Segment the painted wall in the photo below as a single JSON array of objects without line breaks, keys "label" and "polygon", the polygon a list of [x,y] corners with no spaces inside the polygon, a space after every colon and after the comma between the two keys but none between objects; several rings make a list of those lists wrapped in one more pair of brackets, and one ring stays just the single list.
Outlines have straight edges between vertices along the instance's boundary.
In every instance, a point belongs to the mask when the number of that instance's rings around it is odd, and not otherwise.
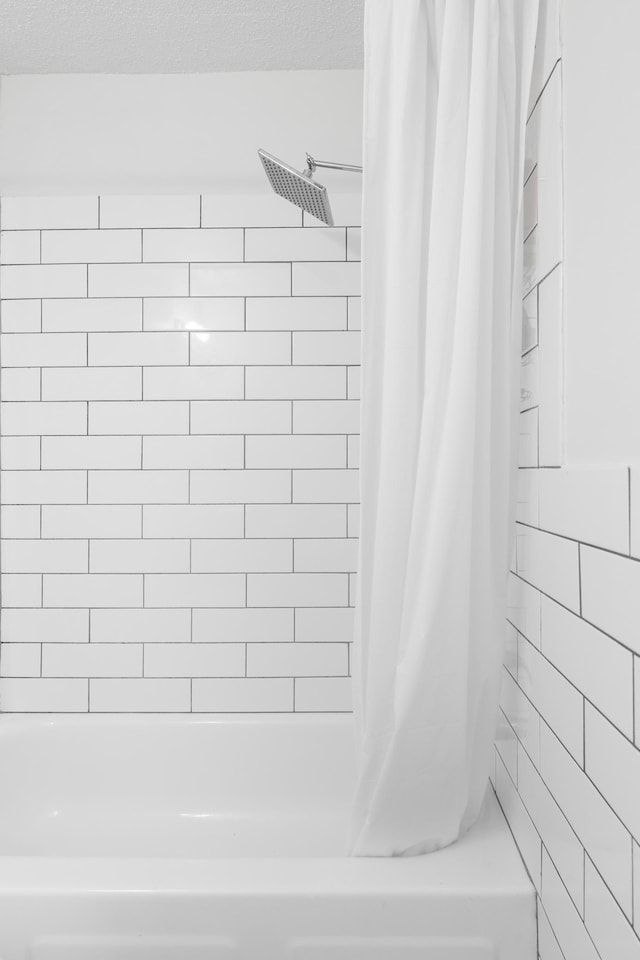
[{"label": "painted wall", "polygon": [[[542,4],[532,105],[527,134],[527,160],[520,470],[516,556],[510,583],[510,604],[495,776],[497,793],[539,895],[539,954],[542,960],[627,960],[640,957],[640,682],[640,473],[637,467],[637,378],[632,374],[639,334],[633,315],[631,222],[637,219],[637,134],[628,111],[640,84],[627,89],[638,62],[631,50],[638,10],[623,0],[608,7],[580,0],[564,0],[561,45],[559,0]],[[625,142],[631,147],[629,157],[618,154]]]},{"label": "painted wall", "polygon": [[[304,166],[306,150],[319,159],[361,163],[362,71],[303,71],[154,76],[52,75],[2,77],[0,88],[0,195],[169,194],[262,191],[265,178],[255,151],[261,147],[300,168]],[[355,175],[325,172],[322,179],[333,192],[353,192]]]}]

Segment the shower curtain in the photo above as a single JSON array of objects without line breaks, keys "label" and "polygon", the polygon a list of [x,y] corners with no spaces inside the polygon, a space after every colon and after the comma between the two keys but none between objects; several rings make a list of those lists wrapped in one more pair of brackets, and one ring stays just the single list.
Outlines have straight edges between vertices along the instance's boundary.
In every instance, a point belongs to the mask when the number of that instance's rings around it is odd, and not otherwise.
[{"label": "shower curtain", "polygon": [[496,718],[513,513],[514,441],[519,365],[524,131],[537,18],[537,0],[367,0],[365,8],[365,70],[363,239],[362,517],[354,663],[355,709],[360,735],[359,777],[352,819],[350,853],[363,856],[420,854],[455,841],[478,817],[486,789]]}]

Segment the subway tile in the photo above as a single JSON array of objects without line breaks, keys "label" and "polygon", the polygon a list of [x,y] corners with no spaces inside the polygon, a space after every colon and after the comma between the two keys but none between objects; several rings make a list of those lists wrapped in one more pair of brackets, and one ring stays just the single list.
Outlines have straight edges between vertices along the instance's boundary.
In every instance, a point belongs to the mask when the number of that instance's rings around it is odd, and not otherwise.
[{"label": "subway tile", "polygon": [[146,677],[234,677],[245,676],[245,652],[242,645],[234,644],[196,644],[166,643],[150,645],[145,651],[144,671]]},{"label": "subway tile", "polygon": [[[313,471],[314,475],[327,473],[326,482],[331,485],[335,479],[334,474],[346,472],[337,470],[328,471],[324,468],[344,467],[346,460],[345,436],[318,436],[285,435],[281,436],[250,436],[246,438],[246,468],[323,468]],[[294,473],[294,491],[296,479],[301,471]],[[323,483],[323,478],[319,477],[318,487]]]},{"label": "subway tile", "polygon": [[538,405],[539,387],[538,389],[539,376],[538,349],[536,346],[521,358],[520,375],[520,410],[525,411],[533,407]]},{"label": "subway tile", "polygon": [[523,299],[522,306],[522,345],[521,343],[522,354],[524,354],[538,344],[538,293],[536,288]]},{"label": "subway tile", "polygon": [[271,504],[249,504],[246,508],[246,537],[340,537],[346,535],[346,510],[343,505]]},{"label": "subway tile", "polygon": [[361,261],[361,249],[362,245],[361,240],[361,231],[360,227],[349,227],[347,230],[347,259],[351,261]]},{"label": "subway tile", "polygon": [[294,544],[294,572],[355,572],[357,568],[358,541],[354,538],[349,539],[341,538],[339,539],[326,539],[296,540]]},{"label": "subway tile", "polygon": [[335,607],[337,608],[309,609],[295,609],[295,642],[337,642],[348,643],[354,639],[354,609]]},{"label": "subway tile", "polygon": [[293,432],[303,434],[328,434],[345,433],[358,434],[360,427],[359,402],[351,400],[296,400],[293,404]]},{"label": "subway tile", "polygon": [[300,645],[287,643],[277,644],[260,643],[255,645],[247,644],[247,676],[261,677],[293,676],[297,677],[312,676],[346,676],[348,669],[348,653],[347,646],[343,644],[312,644]]},{"label": "subway tile", "polygon": [[498,712],[496,728],[495,745],[497,753],[514,783],[517,783],[517,762],[518,740],[515,732],[503,711],[499,708]]},{"label": "subway tile", "polygon": [[36,264],[40,262],[40,232],[36,230],[28,231],[13,231],[1,230],[0,235],[0,263],[5,264]]},{"label": "subway tile", "polygon": [[503,669],[501,676],[500,706],[506,718],[514,730],[517,736],[535,765],[539,765],[540,745],[540,738],[539,733],[540,721],[538,712],[506,669]]},{"label": "subway tile", "polygon": [[246,399],[344,399],[346,391],[345,367],[304,367],[281,366],[268,367],[252,366],[246,370]]},{"label": "subway tile", "polygon": [[24,197],[20,196],[12,197],[2,197],[2,223],[4,229],[83,229],[98,227],[98,198],[94,196]]},{"label": "subway tile", "polygon": [[62,367],[53,369],[43,369],[42,374],[42,400],[142,400],[142,372],[132,367],[115,367],[111,368],[93,367],[70,368]]},{"label": "subway tile", "polygon": [[349,297],[347,302],[348,304],[348,322],[347,326],[350,331],[359,331],[361,328],[361,297]]},{"label": "subway tile", "polygon": [[338,297],[249,297],[246,301],[246,330],[345,330],[347,323],[347,299]]},{"label": "subway tile", "polygon": [[171,227],[198,227],[200,222],[200,199],[198,195],[126,196],[111,195],[100,197],[100,228]]},{"label": "subway tile", "polygon": [[631,467],[630,474],[630,552],[633,557],[640,558],[640,470]]},{"label": "subway tile", "polygon": [[4,573],[56,573],[60,572],[81,573],[88,571],[88,552],[86,542],[79,540],[54,540],[26,539],[12,540],[2,537],[1,567]]},{"label": "subway tile", "polygon": [[351,679],[347,677],[300,677],[295,680],[295,712],[319,712],[323,713],[346,712],[352,712],[352,692]]},{"label": "subway tile", "polygon": [[38,574],[2,574],[1,581],[2,602],[4,608],[15,607],[42,607],[42,576]]},{"label": "subway tile", "polygon": [[[342,193],[332,191],[331,198],[331,205],[335,226],[355,226],[360,225],[362,213],[362,192]],[[304,212],[303,219],[304,225],[308,227],[321,228],[320,221]]]},{"label": "subway tile", "polygon": [[66,679],[29,678],[25,679],[0,679],[0,696],[3,712],[35,713],[68,712],[86,712],[88,708],[88,681],[84,679]]},{"label": "subway tile", "polygon": [[20,299],[70,297],[87,297],[87,267],[81,264],[71,265],[24,265],[4,266],[0,268],[0,279],[3,299]]},{"label": "subway tile", "polygon": [[357,503],[360,498],[359,476],[357,470],[296,470],[293,475],[293,497],[294,503]]},{"label": "subway tile", "polygon": [[190,484],[191,504],[207,503],[212,504],[275,503],[289,503],[291,498],[291,476],[288,470],[253,470],[192,471]]},{"label": "subway tile", "polygon": [[361,396],[361,371],[360,367],[349,367],[347,370],[347,395],[350,400],[358,400]]},{"label": "subway tile", "polygon": [[234,194],[230,193],[202,196],[202,227],[249,227],[300,226],[302,221],[301,211],[281,198],[269,192],[262,194]]},{"label": "subway tile", "polygon": [[101,644],[92,642],[87,644],[51,643],[44,645],[42,655],[42,677],[142,677],[142,646],[121,643],[115,644]]},{"label": "subway tile", "polygon": [[47,230],[42,232],[42,263],[106,263],[139,262],[141,258],[141,235],[139,230]]},{"label": "subway tile", "polygon": [[193,701],[192,708],[194,712],[244,713],[281,712],[293,712],[293,678],[273,678],[269,679],[253,678],[197,679],[193,679]]},{"label": "subway tile", "polygon": [[[640,885],[636,882],[633,886],[633,905],[634,927],[637,934],[640,927]],[[640,876],[640,847],[634,840],[633,845],[633,876],[636,878]]]},{"label": "subway tile", "polygon": [[640,635],[638,629],[640,618],[640,565],[637,561],[588,547],[580,546],[581,572],[582,616],[635,651],[640,654]]},{"label": "subway tile", "polygon": [[[189,266],[185,264],[138,264],[89,264],[88,269],[88,297],[133,297],[186,296],[189,291]],[[58,266],[50,269],[64,269]],[[52,296],[55,294],[43,294],[43,296]],[[71,296],[62,292],[61,296]],[[79,292],[78,296],[86,295]]]},{"label": "subway tile", "polygon": [[2,489],[2,499],[4,503],[15,504],[24,504],[87,503],[87,486],[86,473],[82,471],[43,471],[6,471],[3,476]]},{"label": "subway tile", "polygon": [[3,300],[0,306],[1,329],[3,333],[13,332],[18,333],[37,332],[41,330],[42,301],[38,299],[27,299],[25,300]]},{"label": "subway tile", "polygon": [[539,497],[538,492],[540,471],[533,469],[518,469],[517,474],[516,505],[516,521],[532,526],[539,526]]},{"label": "subway tile", "polygon": [[187,609],[103,609],[91,609],[91,643],[129,643],[133,644],[172,643],[188,643],[191,638],[191,611]]},{"label": "subway tile", "polygon": [[191,433],[196,434],[274,434],[291,432],[291,404],[287,401],[259,401],[242,400],[238,401],[194,401],[191,405]]},{"label": "subway tile", "polygon": [[133,401],[125,402],[110,401],[104,402],[96,401],[89,404],[89,433],[100,435],[139,435],[143,434],[166,435],[189,434],[189,404],[185,401],[144,401],[140,402]]},{"label": "subway tile", "polygon": [[189,350],[188,335],[183,333],[144,332],[142,333],[127,332],[123,333],[91,333],[88,337],[88,362],[90,366],[150,366],[154,365],[175,366],[189,363]]},{"label": "subway tile", "polygon": [[213,540],[202,539],[192,542],[192,572],[234,572],[238,573],[255,572],[291,572],[293,568],[293,551],[291,541],[284,539],[239,539],[231,540],[217,539]]},{"label": "subway tile", "polygon": [[520,639],[518,646],[518,682],[523,691],[576,760],[582,764],[583,750],[583,697],[535,648],[524,639]]},{"label": "subway tile", "polygon": [[360,508],[359,504],[347,504],[347,537],[358,537],[360,528]]},{"label": "subway tile", "polygon": [[97,574],[45,574],[43,580],[43,606],[48,607],[142,607],[143,591],[143,579],[141,575]]},{"label": "subway tile", "polygon": [[562,321],[562,267],[558,266],[543,280],[538,289],[539,320],[539,463],[544,466],[560,466],[564,460],[563,448],[564,412],[563,332]]},{"label": "subway tile", "polygon": [[246,365],[289,364],[291,359],[291,339],[289,334],[281,332],[272,333],[258,332],[238,332],[214,333],[196,333],[191,336],[191,363],[209,365]]},{"label": "subway tile", "polygon": [[242,296],[285,296],[291,293],[291,265],[287,263],[238,263],[228,264],[212,263],[210,264],[193,264],[190,268],[191,285],[190,290],[192,296],[223,296],[227,297]]},{"label": "subway tile", "polygon": [[543,847],[542,860],[542,893],[544,908],[563,952],[564,960],[601,960],[586,930],[582,918],[571,899],[552,861]]},{"label": "subway tile", "polygon": [[542,847],[540,838],[526,809],[507,771],[499,758],[496,767],[496,791],[498,799],[511,828],[520,853],[536,889],[540,891],[541,883],[541,865]]},{"label": "subway tile", "polygon": [[577,543],[549,533],[518,525],[519,544],[518,549],[518,575],[535,587],[576,612],[580,610],[580,597],[578,547]]},{"label": "subway tile", "polygon": [[166,331],[235,330],[244,330],[244,299],[240,297],[231,298],[217,297],[205,298],[174,297],[170,298],[147,298],[144,302],[144,329]]},{"label": "subway tile", "polygon": [[145,605],[149,607],[194,607],[245,606],[245,576],[241,574],[217,574],[195,573],[193,574],[150,574],[145,576]]},{"label": "subway tile", "polygon": [[293,263],[292,268],[292,295],[297,296],[320,296],[324,295],[343,296],[360,295],[360,264],[352,262],[339,263],[317,262]]},{"label": "subway tile", "polygon": [[564,815],[525,752],[520,748],[518,759],[518,791],[566,888],[579,911],[583,912],[583,848]]},{"label": "subway tile", "polygon": [[147,538],[167,538],[184,537],[189,538],[242,537],[244,527],[243,510],[242,506],[213,503],[212,505],[145,505],[143,509],[143,535]]},{"label": "subway tile", "polygon": [[585,907],[584,914],[586,928],[597,948],[601,960],[637,960],[640,955],[640,941],[591,862],[587,856],[585,863]]},{"label": "subway tile", "polygon": [[611,808],[581,769],[574,761],[547,725],[541,723],[541,772],[544,780],[578,837],[628,916],[631,916],[631,868],[632,846],[631,837]]},{"label": "subway tile", "polygon": [[308,365],[317,365],[321,364],[334,365],[356,365],[360,363],[360,333],[356,331],[322,331],[318,332],[297,332],[293,334],[293,364]]},{"label": "subway tile", "polygon": [[294,613],[293,609],[275,608],[260,609],[256,608],[229,608],[225,609],[193,609],[193,642],[212,643],[278,643],[294,641]]},{"label": "subway tile", "polygon": [[[509,621],[506,621],[505,628],[505,638],[503,648],[503,665],[511,674],[515,678],[517,678],[518,632]],[[518,779],[514,776],[514,780]]]},{"label": "subway tile", "polygon": [[106,540],[94,540],[90,543],[89,568],[91,573],[156,573],[189,572],[190,566],[190,545],[188,540],[171,539],[167,540],[155,539],[151,540],[135,539],[123,540],[110,539]]},{"label": "subway tile", "polygon": [[1,339],[2,367],[38,367],[81,366],[87,363],[86,338],[80,333],[31,333],[17,334],[3,334]]},{"label": "subway tile", "polygon": [[138,298],[108,298],[44,300],[42,306],[42,329],[46,332],[74,331],[79,332],[113,331],[139,331],[142,326],[142,300]]},{"label": "subway tile", "polygon": [[40,644],[10,644],[3,640],[0,661],[0,677],[39,677],[41,670],[41,649]]},{"label": "subway tile", "polygon": [[538,590],[532,587],[525,581],[513,574],[509,574],[507,589],[507,618],[515,626],[518,631],[537,647],[540,648],[541,612],[541,596]]},{"label": "subway tile", "polygon": [[150,436],[143,438],[143,469],[218,469],[239,468],[243,467],[244,449],[243,438],[238,436],[191,436],[163,437]]},{"label": "subway tile", "polygon": [[3,437],[0,441],[0,458],[3,470],[40,470],[40,437]]},{"label": "subway tile", "polygon": [[539,503],[541,527],[567,537],[619,552],[627,552],[629,543],[629,501],[627,468],[562,468],[539,471]]},{"label": "subway tile", "polygon": [[348,577],[344,574],[292,573],[266,573],[262,574],[247,574],[247,607],[278,607],[299,606],[303,607],[346,606],[348,601]]},{"label": "subway tile", "polygon": [[142,523],[142,507],[138,505],[65,505],[48,505],[42,507],[42,536],[46,538],[128,538],[140,536]]},{"label": "subway tile", "polygon": [[244,395],[244,371],[242,367],[185,367],[166,366],[144,369],[144,399],[171,400],[177,399],[198,400],[242,399]]},{"label": "subway tile", "polygon": [[40,369],[36,367],[32,368],[13,367],[3,369],[0,379],[2,401],[37,401],[41,399],[41,385],[40,381],[41,375]]},{"label": "subway tile", "polygon": [[633,738],[633,699],[632,654],[607,636],[581,619],[547,598],[542,597],[542,653],[615,724],[629,737]]},{"label": "subway tile", "polygon": [[519,414],[518,461],[518,467],[538,467],[538,408],[533,408]]},{"label": "subway tile", "polygon": [[154,712],[163,713],[190,711],[190,681],[186,679],[161,679],[139,678],[111,679],[98,678],[90,680],[90,712],[113,712],[117,713],[130,712],[137,713]]},{"label": "subway tile", "polygon": [[610,724],[601,714],[586,703],[585,714],[585,769],[587,774],[637,841],[640,837],[640,805],[637,800],[640,795],[640,751]]},{"label": "subway tile", "polygon": [[23,505],[15,506],[10,505],[0,507],[0,526],[3,536],[11,538],[37,538],[40,534],[40,515],[41,507],[37,505]]},{"label": "subway tile", "polygon": [[538,219],[537,200],[537,188],[538,182],[535,174],[528,177],[523,189],[523,239],[526,238],[531,231],[537,224]]},{"label": "subway tile", "polygon": [[89,639],[89,611],[84,609],[15,609],[2,611],[2,630],[3,642],[21,644],[35,644],[55,642],[74,643],[86,643]]},{"label": "subway tile", "polygon": [[246,229],[245,250],[245,261],[344,261],[346,257],[346,237],[344,228],[322,228],[311,231],[301,227],[297,229]]},{"label": "subway tile", "polygon": [[89,472],[88,485],[88,502],[112,504],[125,503],[135,504],[160,503],[186,503],[188,499],[188,471],[166,470],[98,470]]},{"label": "subway tile", "polygon": [[347,437],[347,467],[349,468],[358,469],[360,464],[360,439],[359,435],[355,435]]},{"label": "subway tile", "polygon": [[534,58],[530,92],[529,111],[538,99],[552,71],[561,55],[560,20],[559,0],[542,0],[539,9]]},{"label": "subway tile", "polygon": [[215,229],[145,229],[143,236],[143,261],[168,262],[212,262],[243,261],[243,230]]}]

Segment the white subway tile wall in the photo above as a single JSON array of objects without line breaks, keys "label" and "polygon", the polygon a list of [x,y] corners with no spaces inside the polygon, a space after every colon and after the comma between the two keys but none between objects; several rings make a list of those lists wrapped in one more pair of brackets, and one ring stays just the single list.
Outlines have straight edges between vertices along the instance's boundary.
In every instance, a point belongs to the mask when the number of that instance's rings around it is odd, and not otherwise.
[{"label": "white subway tile wall", "polygon": [[359,196],[339,198],[339,227],[320,228],[278,197],[113,197],[3,198],[0,214],[1,421],[2,449],[0,711],[342,712],[351,710],[350,657],[356,551],[359,336]]},{"label": "white subway tile wall", "polygon": [[508,606],[509,638],[506,646],[493,782],[539,897],[539,960],[615,960],[640,956],[640,659],[640,489],[635,470],[624,465],[564,466],[562,427],[562,259],[561,70],[558,0],[545,0],[541,10],[527,138],[520,462],[517,512],[516,565],[510,577]]}]

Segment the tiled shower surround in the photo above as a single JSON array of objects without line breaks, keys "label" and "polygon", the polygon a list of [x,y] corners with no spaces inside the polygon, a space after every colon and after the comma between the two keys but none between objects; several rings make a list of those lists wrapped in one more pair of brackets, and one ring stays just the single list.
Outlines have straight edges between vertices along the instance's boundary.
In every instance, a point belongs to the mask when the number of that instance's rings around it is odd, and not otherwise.
[{"label": "tiled shower surround", "polygon": [[357,544],[359,328],[359,195],[335,195],[336,228],[303,224],[302,212],[272,195],[238,196],[3,198],[1,211],[2,439],[2,642],[0,654],[0,711],[344,711],[350,709],[349,651]]},{"label": "tiled shower surround", "polygon": [[563,337],[562,136],[562,68],[558,32],[558,3],[550,0],[542,8],[533,109],[529,121],[525,229],[525,285],[521,433],[516,560],[510,583],[510,610],[495,775],[497,793],[539,895],[539,955],[542,960],[639,960],[640,948],[640,470],[625,464],[566,465],[563,450],[563,350],[572,347]]}]

